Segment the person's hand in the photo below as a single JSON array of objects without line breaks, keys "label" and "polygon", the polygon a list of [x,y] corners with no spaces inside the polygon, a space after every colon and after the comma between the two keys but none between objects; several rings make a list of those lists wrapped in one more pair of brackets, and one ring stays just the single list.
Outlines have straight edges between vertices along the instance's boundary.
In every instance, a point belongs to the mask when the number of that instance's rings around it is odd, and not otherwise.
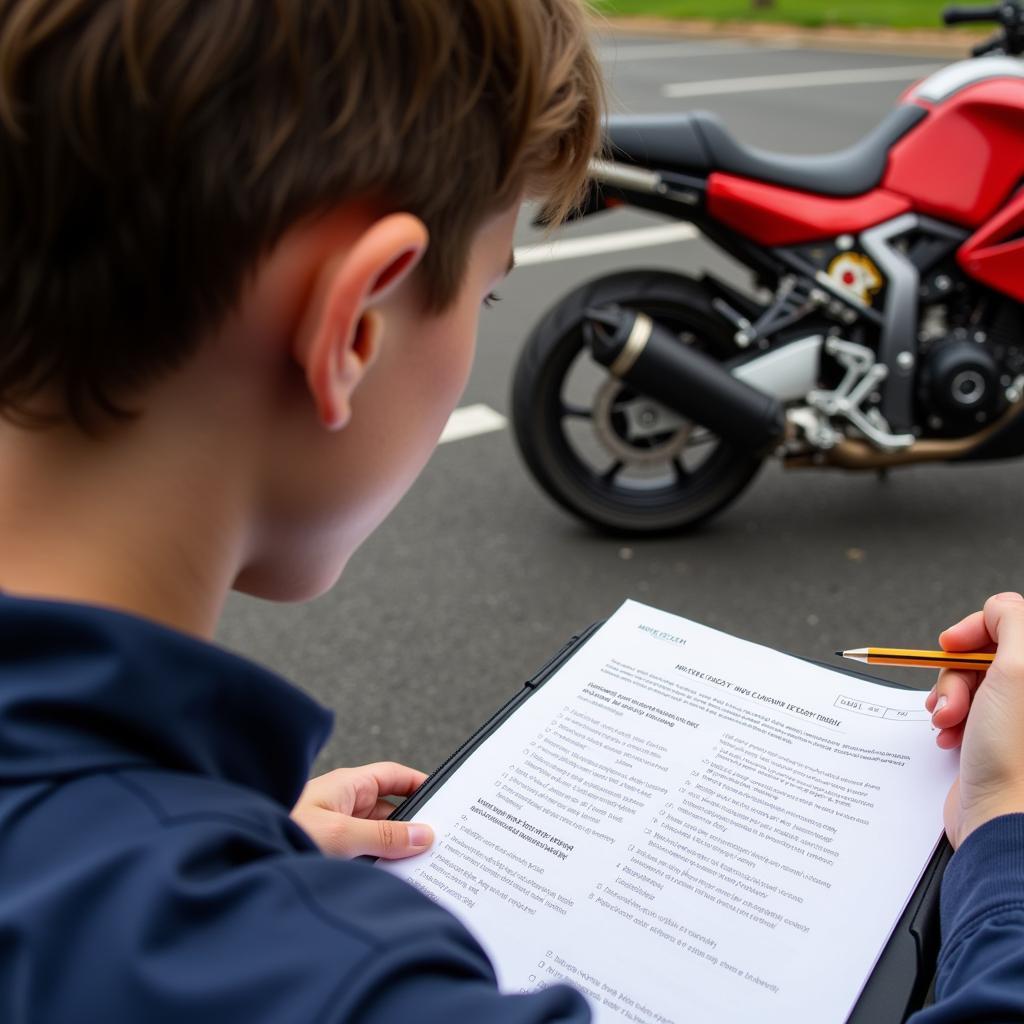
[{"label": "person's hand", "polygon": [[947,798],[944,811],[945,830],[953,847],[957,848],[971,832],[989,820],[1007,813],[1024,812],[1024,597],[1016,593],[1003,593],[990,598],[982,611],[976,612],[942,633],[939,641],[945,651],[995,651],[995,659],[987,672],[943,670],[925,703],[938,730],[937,744],[946,750],[961,746],[960,773]]},{"label": "person's hand", "polygon": [[380,762],[359,767],[338,769],[311,780],[307,783],[291,815],[326,854],[346,858],[368,855],[389,859],[400,859],[424,852],[433,842],[433,831],[428,825],[385,820],[396,808],[383,798],[387,796],[409,796],[428,778],[423,772],[392,762]]}]

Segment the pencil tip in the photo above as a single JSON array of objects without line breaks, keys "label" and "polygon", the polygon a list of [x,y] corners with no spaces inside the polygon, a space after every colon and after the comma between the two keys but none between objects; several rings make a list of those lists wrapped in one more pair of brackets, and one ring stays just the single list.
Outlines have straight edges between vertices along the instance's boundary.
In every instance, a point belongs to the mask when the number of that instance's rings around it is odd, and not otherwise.
[{"label": "pencil tip", "polygon": [[843,657],[845,652],[841,651],[835,651],[835,656],[839,657]]}]

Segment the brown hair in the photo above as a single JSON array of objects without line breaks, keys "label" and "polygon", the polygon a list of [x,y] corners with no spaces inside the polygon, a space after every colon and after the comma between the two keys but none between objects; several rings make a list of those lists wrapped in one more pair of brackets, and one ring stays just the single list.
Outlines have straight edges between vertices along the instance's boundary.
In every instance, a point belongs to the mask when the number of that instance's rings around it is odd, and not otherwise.
[{"label": "brown hair", "polygon": [[30,424],[47,420],[25,404],[44,388],[56,387],[66,414],[87,430],[98,413],[131,417],[118,400],[183,362],[239,297],[244,281],[289,227],[348,198],[371,196],[422,217],[433,238],[421,270],[427,307],[442,310],[458,291],[473,234],[485,219],[525,191],[544,200],[556,220],[577,201],[599,134],[601,79],[589,43],[582,0],[0,0],[0,413]]}]

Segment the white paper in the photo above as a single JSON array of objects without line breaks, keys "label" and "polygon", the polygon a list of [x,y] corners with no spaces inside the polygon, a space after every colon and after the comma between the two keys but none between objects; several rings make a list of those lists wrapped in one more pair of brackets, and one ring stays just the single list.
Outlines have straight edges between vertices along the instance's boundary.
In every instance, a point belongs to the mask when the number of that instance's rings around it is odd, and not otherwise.
[{"label": "white paper", "polygon": [[600,1024],[615,1022],[845,1021],[942,834],[942,802],[957,772],[958,754],[937,749],[922,693],[881,687],[813,665],[640,604],[628,601],[572,659],[470,757],[416,816],[438,832],[434,849],[418,858],[380,866],[406,879],[460,917],[488,951],[504,992],[530,991],[564,979],[584,991]]}]

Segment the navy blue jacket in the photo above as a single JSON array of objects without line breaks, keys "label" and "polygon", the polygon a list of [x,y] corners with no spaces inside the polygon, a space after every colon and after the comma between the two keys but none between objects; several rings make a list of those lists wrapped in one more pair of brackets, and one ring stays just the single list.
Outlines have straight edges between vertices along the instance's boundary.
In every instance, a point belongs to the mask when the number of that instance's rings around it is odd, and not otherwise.
[{"label": "navy blue jacket", "polygon": [[498,996],[491,967],[479,946],[454,918],[409,886],[370,865],[326,859],[288,816],[331,725],[331,715],[272,673],[212,645],[136,617],[100,608],[0,595],[0,1021],[4,1024],[196,1024],[350,1022],[385,1024],[585,1022],[590,1016],[582,996],[564,985],[528,996]]},{"label": "navy blue jacket", "polygon": [[1024,814],[1012,814],[992,820],[967,837],[948,865],[943,881],[941,898],[942,942],[935,988],[936,1004],[911,1017],[912,1024],[941,1024],[1024,1021]]},{"label": "navy blue jacket", "polygon": [[[393,1024],[585,1022],[590,1018],[582,996],[561,985],[530,996],[498,996],[491,966],[479,946],[456,920],[410,887],[369,865],[326,859],[288,816],[331,725],[331,715],[272,673],[210,644],[127,614],[101,608],[0,595],[0,1020],[5,1024],[68,1024],[83,1021],[205,1024],[338,1022]],[[1024,1019],[1024,815],[1001,818],[972,835],[950,863],[943,894],[944,943],[936,1006],[915,1017],[915,1024]]]}]

